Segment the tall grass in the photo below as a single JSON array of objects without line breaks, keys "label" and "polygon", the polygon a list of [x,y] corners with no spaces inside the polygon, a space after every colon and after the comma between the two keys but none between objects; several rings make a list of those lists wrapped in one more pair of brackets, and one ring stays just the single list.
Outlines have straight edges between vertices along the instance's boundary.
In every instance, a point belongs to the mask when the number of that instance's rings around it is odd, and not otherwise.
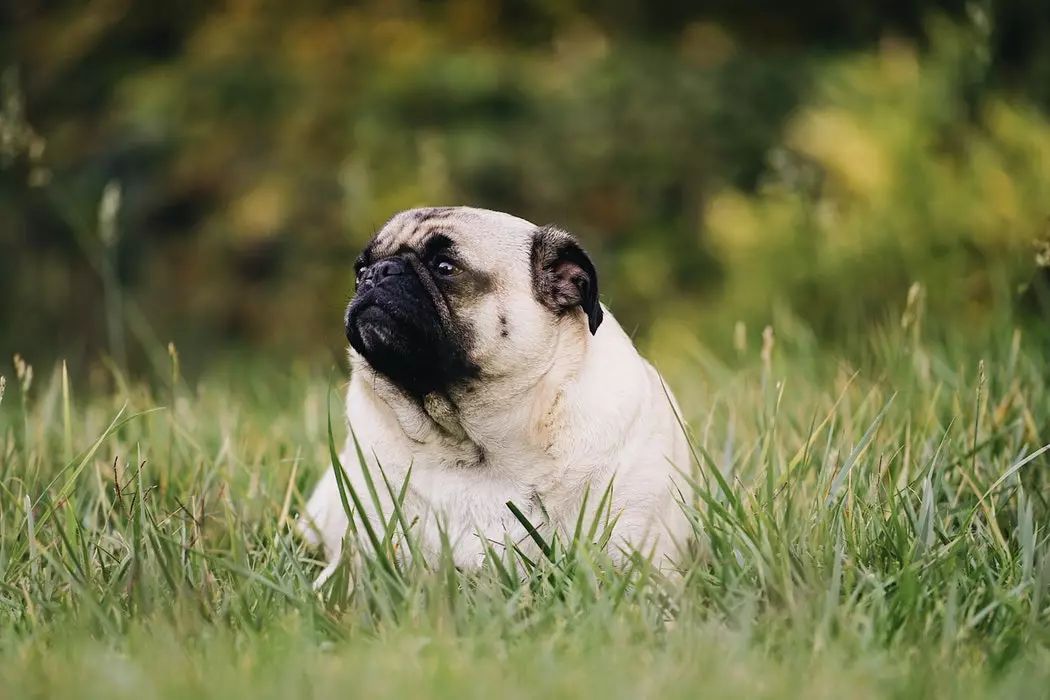
[{"label": "tall grass", "polygon": [[[1050,546],[1047,535],[1048,358],[1042,345],[1008,329],[975,351],[957,337],[928,338],[907,317],[904,329],[888,324],[850,354],[837,357],[767,336],[764,351],[728,367],[700,353],[668,379],[682,397],[695,455],[683,501],[697,535],[678,577],[661,576],[640,554],[616,571],[602,552],[603,524],[580,522],[573,540],[499,549],[480,572],[459,572],[448,558],[427,564],[411,556],[413,523],[395,507],[384,527],[350,534],[350,546],[378,554],[347,558],[319,590],[311,585],[323,565],[291,532],[293,516],[343,438],[341,411],[327,380],[311,371],[253,371],[243,380],[219,373],[188,389],[181,381],[173,348],[170,376],[149,384],[114,375],[107,391],[90,390],[60,367],[43,377],[21,360],[0,402],[0,697],[262,697],[355,695],[529,697],[540,695],[638,696],[963,696],[1044,694],[1050,683]],[[367,493],[343,490],[348,509],[392,486],[376,473]]]}]

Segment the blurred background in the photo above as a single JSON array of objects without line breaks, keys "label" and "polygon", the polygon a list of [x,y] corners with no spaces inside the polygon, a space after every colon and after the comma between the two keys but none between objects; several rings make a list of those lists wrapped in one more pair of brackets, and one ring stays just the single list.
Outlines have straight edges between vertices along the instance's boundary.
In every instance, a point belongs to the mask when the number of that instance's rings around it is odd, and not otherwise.
[{"label": "blurred background", "polygon": [[343,352],[341,313],[352,287],[352,261],[362,245],[395,210],[418,205],[459,203],[505,210],[540,223],[555,222],[579,234],[597,259],[606,302],[644,347],[671,354],[687,336],[720,353],[757,342],[766,323],[815,343],[839,343],[889,318],[897,323],[909,293],[937,323],[972,329],[1004,315],[1045,326],[1050,238],[1050,4],[1040,0],[982,2],[718,0],[664,4],[635,0],[369,1],[353,2],[14,0],[0,5],[0,358],[19,352],[42,364],[65,356],[76,370],[107,356],[134,369],[163,364],[171,340],[190,369],[246,352],[329,364]]}]

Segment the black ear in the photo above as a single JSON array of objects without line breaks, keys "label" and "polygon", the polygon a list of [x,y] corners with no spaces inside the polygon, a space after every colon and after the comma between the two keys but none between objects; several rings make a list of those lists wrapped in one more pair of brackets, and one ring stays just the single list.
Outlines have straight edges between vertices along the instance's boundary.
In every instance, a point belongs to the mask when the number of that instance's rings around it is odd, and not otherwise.
[{"label": "black ear", "polygon": [[600,304],[597,273],[593,264],[584,250],[570,234],[553,226],[543,226],[534,233],[531,253],[534,293],[540,302],[558,314],[580,306],[587,316],[589,331],[594,334],[603,320],[603,312]]}]

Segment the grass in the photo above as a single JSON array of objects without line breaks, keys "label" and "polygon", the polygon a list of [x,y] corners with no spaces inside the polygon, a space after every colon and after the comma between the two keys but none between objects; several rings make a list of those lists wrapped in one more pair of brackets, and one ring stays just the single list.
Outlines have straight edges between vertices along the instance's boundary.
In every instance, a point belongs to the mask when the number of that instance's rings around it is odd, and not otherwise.
[{"label": "grass", "polygon": [[[71,382],[61,364],[50,374],[9,371],[0,409],[0,698],[45,697],[509,697],[926,697],[1046,696],[1050,687],[1050,546],[1048,542],[1050,359],[1041,343],[1009,328],[979,345],[963,335],[924,338],[913,318],[906,329],[890,324],[842,356],[787,338],[728,364],[684,347],[668,372],[689,420],[697,457],[688,507],[699,541],[681,580],[663,580],[639,557],[623,571],[613,571],[583,533],[577,542],[558,543],[520,579],[498,556],[479,574],[405,564],[386,556],[343,569],[318,593],[310,586],[321,565],[290,533],[289,522],[329,460],[328,407],[341,441],[341,413],[328,377],[302,369],[248,372],[243,380],[219,371],[190,388],[177,373],[138,384],[119,374]],[[411,524],[392,519],[384,550],[411,545]]]}]

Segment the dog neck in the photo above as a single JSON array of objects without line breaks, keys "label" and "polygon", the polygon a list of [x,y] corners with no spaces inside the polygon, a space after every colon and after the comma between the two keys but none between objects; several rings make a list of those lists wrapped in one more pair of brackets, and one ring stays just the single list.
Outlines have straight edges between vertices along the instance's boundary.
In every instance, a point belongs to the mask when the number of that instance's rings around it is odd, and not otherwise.
[{"label": "dog neck", "polygon": [[551,345],[548,362],[528,373],[486,378],[483,392],[467,387],[452,392],[450,396],[427,397],[423,404],[425,412],[447,435],[471,443],[494,461],[512,468],[516,463],[540,460],[550,453],[562,427],[561,410],[563,393],[571,390],[590,350],[591,336],[567,325]]},{"label": "dog neck", "polygon": [[552,450],[562,430],[560,416],[564,393],[570,390],[590,350],[591,336],[577,333],[577,329],[567,326],[552,345],[549,362],[528,375],[511,375],[487,379],[483,392],[468,386],[428,393],[422,398],[409,396],[357,358],[354,370],[368,377],[367,384],[373,397],[385,405],[406,437],[421,445],[439,445],[453,454],[477,456],[478,461],[514,468],[542,458]]}]

